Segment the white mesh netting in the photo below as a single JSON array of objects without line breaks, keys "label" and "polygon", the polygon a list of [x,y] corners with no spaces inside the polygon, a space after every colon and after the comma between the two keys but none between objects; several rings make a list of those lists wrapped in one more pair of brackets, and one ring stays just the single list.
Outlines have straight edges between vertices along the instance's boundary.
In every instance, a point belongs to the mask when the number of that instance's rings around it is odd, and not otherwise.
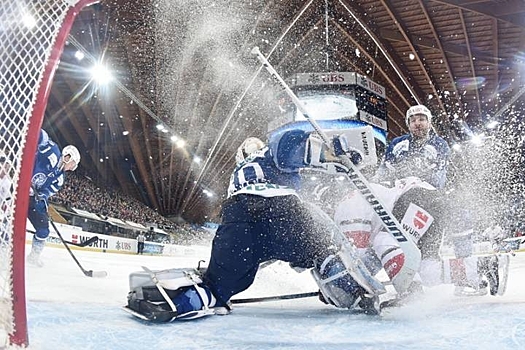
[{"label": "white mesh netting", "polygon": [[[19,182],[22,171],[32,171],[21,168],[21,161],[30,130],[30,123],[41,125],[47,95],[39,91],[49,89],[52,68],[57,62],[50,61],[55,50],[62,51],[56,37],[70,31],[63,26],[71,25],[73,13],[67,11],[76,5],[80,7],[82,0],[1,0],[0,5],[0,221],[0,348],[10,342],[24,342],[24,340],[13,340],[13,334],[20,328],[27,329],[24,318],[18,321],[15,313],[18,304],[13,296],[25,296],[25,291],[17,283],[13,284],[13,277],[16,273],[17,267],[13,265],[13,251],[17,251],[13,246],[14,227],[19,224],[14,222],[17,200],[17,194],[23,186],[30,186]],[[22,304],[23,310],[17,310],[25,315],[25,303]]]}]

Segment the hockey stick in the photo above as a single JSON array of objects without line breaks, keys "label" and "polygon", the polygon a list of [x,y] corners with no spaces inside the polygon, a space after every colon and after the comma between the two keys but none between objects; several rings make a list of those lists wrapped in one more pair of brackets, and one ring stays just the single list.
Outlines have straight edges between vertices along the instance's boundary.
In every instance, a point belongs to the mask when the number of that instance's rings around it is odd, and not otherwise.
[{"label": "hockey stick", "polygon": [[237,299],[229,300],[233,304],[253,303],[260,302],[268,302],[273,301],[284,300],[304,298],[319,296],[320,293],[318,292],[312,292],[293,294],[262,297],[251,298]]},{"label": "hockey stick", "polygon": [[[233,304],[241,304],[263,302],[267,302],[283,300],[301,299],[302,298],[316,297],[320,295],[320,292],[306,292],[308,293],[303,293],[283,295],[264,297],[237,299],[229,300]],[[398,307],[403,305],[397,297],[393,299],[387,300],[380,303],[380,308],[381,310],[389,308]],[[367,311],[358,309],[348,309],[352,313],[363,313]]]},{"label": "hockey stick", "polygon": [[[371,189],[366,179],[347,156],[337,156],[340,163],[347,169],[346,174],[349,179],[360,194],[370,205],[382,222],[384,227],[391,236],[397,240],[402,249],[405,254],[405,262],[399,274],[394,278],[393,283],[399,293],[404,292],[413,280],[415,274],[418,272],[421,260],[421,252],[415,243],[404,230],[400,224],[387,208],[383,205],[378,197]],[[262,54],[257,46],[250,52],[255,55],[268,72],[279,82],[299,110],[321,138],[323,142],[334,154],[332,144],[327,135],[310,115],[302,103],[292,90]]]},{"label": "hockey stick", "polygon": [[[99,240],[99,237],[97,236],[93,236],[87,240],[80,243],[72,242],[73,241],[63,240],[69,245],[71,245],[79,247],[85,247]],[[30,233],[34,234],[37,232],[30,230],[25,230]]]},{"label": "hockey stick", "polygon": [[107,272],[105,271],[98,271],[88,270],[84,269],[76,257],[73,253],[68,245],[58,230],[55,224],[51,218],[49,218],[49,220],[55,231],[71,256],[81,270],[84,274],[85,276],[90,277],[95,277],[102,278],[107,276]]}]

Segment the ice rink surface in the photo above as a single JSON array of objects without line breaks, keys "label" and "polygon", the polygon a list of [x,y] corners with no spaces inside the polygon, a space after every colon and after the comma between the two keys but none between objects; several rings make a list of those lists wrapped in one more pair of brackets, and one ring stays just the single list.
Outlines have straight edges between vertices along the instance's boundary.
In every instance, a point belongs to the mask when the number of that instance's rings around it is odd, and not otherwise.
[{"label": "ice rink surface", "polygon": [[[43,254],[44,268],[26,267],[28,320],[30,349],[49,350],[71,350],[200,349],[398,349],[459,349],[463,350],[498,349],[525,349],[525,252],[511,257],[508,289],[504,296],[454,297],[452,286],[443,286],[427,289],[423,298],[409,305],[386,310],[381,317],[373,317],[336,309],[323,304],[315,298],[236,305],[232,314],[225,316],[213,316],[197,320],[164,324],[150,324],[138,320],[122,310],[129,287],[128,277],[131,272],[141,270],[141,265],[156,270],[178,267],[196,267],[200,259],[207,261],[209,252],[205,249],[196,249],[193,256],[176,257],[144,256],[102,253],[75,250],[74,253],[86,270],[105,270],[109,275],[105,278],[86,278],[66,250],[47,246]],[[297,273],[282,262],[277,262],[259,271],[254,285],[234,298],[255,297],[317,291],[315,284],[309,272]]]}]

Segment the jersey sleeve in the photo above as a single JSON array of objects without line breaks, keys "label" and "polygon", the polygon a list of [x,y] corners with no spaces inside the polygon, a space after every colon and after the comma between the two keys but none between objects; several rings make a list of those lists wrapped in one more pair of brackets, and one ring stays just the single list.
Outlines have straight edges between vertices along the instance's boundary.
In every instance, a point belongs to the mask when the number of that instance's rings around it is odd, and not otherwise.
[{"label": "jersey sleeve", "polygon": [[64,184],[64,173],[59,168],[61,154],[57,145],[49,139],[45,142],[41,140],[45,140],[45,132],[42,131],[36,155],[31,184],[32,187],[42,199],[46,200],[58,192]]},{"label": "jersey sleeve", "polygon": [[445,140],[439,138],[436,146],[438,151],[436,162],[436,168],[431,175],[431,179],[430,183],[437,188],[444,188],[447,178],[447,170],[449,157],[450,153],[450,149],[448,145]]}]

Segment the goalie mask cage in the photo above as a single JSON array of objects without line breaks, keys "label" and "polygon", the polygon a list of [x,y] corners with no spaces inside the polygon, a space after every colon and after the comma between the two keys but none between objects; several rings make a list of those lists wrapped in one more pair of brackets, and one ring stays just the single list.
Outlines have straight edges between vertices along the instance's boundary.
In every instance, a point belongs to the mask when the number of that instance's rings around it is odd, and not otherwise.
[{"label": "goalie mask cage", "polygon": [[74,20],[82,8],[97,2],[97,0],[0,0],[0,151],[0,250],[0,348],[13,345],[24,347],[28,345],[28,335],[25,294],[25,233],[29,191],[37,142],[47,102],[54,73],[57,67],[66,40]]}]

